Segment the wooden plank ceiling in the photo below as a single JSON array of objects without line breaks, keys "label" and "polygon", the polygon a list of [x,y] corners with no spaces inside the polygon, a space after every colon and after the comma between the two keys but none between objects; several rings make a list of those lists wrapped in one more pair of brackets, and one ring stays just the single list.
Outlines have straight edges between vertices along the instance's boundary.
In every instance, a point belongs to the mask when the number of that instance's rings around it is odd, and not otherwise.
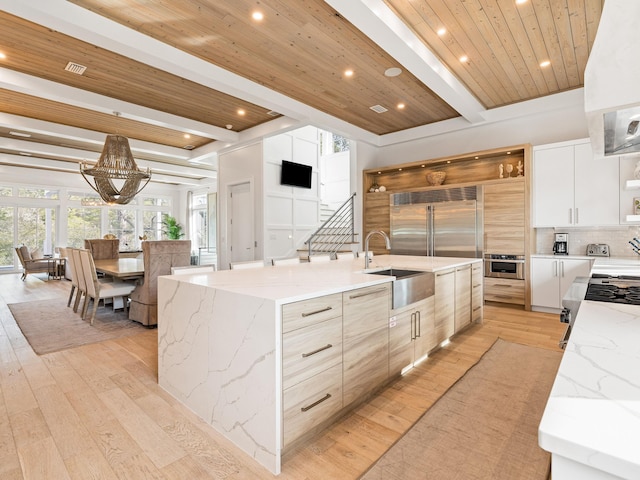
[{"label": "wooden plank ceiling", "polygon": [[[397,61],[323,0],[162,0],[68,0],[74,4],[119,23],[374,134],[382,135],[458,117],[458,113]],[[485,108],[490,109],[581,87],[587,59],[595,36],[604,0],[510,0],[384,0],[385,4],[411,29]],[[215,90],[5,12],[0,12],[0,49],[7,55],[1,65],[19,72],[218,127],[242,131],[273,119],[274,112],[254,103]],[[13,92],[0,91],[0,111],[108,133],[118,130],[129,137],[182,148],[202,146],[211,140],[200,136],[185,141],[181,133],[76,107]],[[68,61],[88,67],[82,76],[63,70]],[[387,78],[383,72],[392,67],[402,68],[402,75]],[[265,15],[262,21],[254,21],[250,15],[257,9]],[[374,112],[370,107],[380,105],[389,110],[383,114]]]}]

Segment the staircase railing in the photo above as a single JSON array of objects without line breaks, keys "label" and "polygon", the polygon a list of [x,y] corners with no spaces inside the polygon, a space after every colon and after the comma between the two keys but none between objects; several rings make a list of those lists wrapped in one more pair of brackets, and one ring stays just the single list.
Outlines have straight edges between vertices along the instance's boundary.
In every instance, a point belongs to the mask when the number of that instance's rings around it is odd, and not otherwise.
[{"label": "staircase railing", "polygon": [[357,193],[353,193],[350,198],[343,203],[309,238],[305,243],[308,245],[308,252],[309,256],[316,254],[327,254],[335,255],[345,243],[350,243],[355,241],[354,219],[354,199]]}]

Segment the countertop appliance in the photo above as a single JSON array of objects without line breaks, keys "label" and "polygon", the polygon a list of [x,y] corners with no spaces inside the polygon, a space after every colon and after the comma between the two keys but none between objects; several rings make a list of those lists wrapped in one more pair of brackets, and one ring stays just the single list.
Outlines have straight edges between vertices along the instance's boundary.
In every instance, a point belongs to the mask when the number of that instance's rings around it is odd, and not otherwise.
[{"label": "countertop appliance", "polygon": [[524,267],[525,259],[524,255],[492,254],[485,254],[484,259],[484,265],[485,269],[484,276],[488,277],[518,279],[524,279]]},{"label": "countertop appliance", "polygon": [[391,253],[402,255],[419,255],[480,258],[482,254],[482,222],[481,187],[467,187],[392,194],[390,198],[390,225]]},{"label": "countertop appliance", "polygon": [[553,248],[554,255],[568,255],[568,233],[555,233],[555,240]]},{"label": "countertop appliance", "polygon": [[610,254],[610,250],[608,244],[588,244],[586,251],[587,256],[593,256],[608,257]]}]

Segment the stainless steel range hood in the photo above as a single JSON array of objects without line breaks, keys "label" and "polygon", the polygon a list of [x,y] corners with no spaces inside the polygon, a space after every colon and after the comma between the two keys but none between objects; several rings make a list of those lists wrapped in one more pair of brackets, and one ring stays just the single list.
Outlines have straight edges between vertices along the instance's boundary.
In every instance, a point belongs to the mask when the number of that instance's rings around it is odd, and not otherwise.
[{"label": "stainless steel range hood", "polygon": [[594,155],[601,156],[635,154],[640,153],[640,57],[637,52],[637,24],[640,17],[640,0],[607,0],[604,5],[602,14],[594,44],[585,69],[585,110]]}]

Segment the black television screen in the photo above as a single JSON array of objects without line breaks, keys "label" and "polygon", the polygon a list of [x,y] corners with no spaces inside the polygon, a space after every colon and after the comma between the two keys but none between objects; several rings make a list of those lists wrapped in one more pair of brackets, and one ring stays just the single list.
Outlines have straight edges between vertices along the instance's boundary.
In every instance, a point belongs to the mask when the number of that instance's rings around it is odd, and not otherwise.
[{"label": "black television screen", "polygon": [[281,185],[289,185],[307,188],[312,188],[312,168],[313,167],[284,160],[282,161],[281,178]]}]

